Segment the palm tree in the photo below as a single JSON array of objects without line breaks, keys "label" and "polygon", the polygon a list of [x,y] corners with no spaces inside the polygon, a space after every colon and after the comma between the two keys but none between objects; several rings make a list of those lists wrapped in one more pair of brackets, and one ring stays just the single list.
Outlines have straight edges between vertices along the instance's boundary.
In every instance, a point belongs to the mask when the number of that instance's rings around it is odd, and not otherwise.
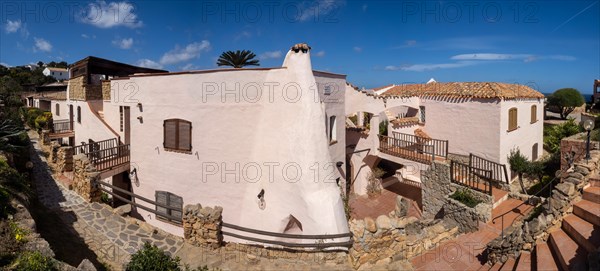
[{"label": "palm tree", "polygon": [[223,52],[220,56],[217,62],[217,66],[231,66],[235,68],[241,68],[245,66],[259,66],[259,60],[255,59],[256,55],[248,50],[236,51],[231,51]]}]

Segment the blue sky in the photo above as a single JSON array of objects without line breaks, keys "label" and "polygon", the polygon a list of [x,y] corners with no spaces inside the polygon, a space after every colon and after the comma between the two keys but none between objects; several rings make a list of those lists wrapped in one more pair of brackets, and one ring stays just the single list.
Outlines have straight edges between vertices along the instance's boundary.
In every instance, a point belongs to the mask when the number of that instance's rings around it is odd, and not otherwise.
[{"label": "blue sky", "polygon": [[245,1],[150,1],[114,2],[110,1],[62,2],[11,1],[0,2],[0,63],[12,66],[45,61],[66,61],[70,63],[91,55],[126,63],[166,69],[172,71],[215,68],[218,55],[225,50],[250,49],[260,57],[262,66],[280,66],[287,50],[295,43],[305,42],[312,46],[313,68],[347,75],[352,84],[369,88],[395,83],[424,82],[433,77],[438,81],[494,81],[527,84],[543,92],[550,92],[563,87],[574,87],[585,93],[592,93],[593,79],[600,79],[600,1],[354,1],[330,0],[285,2]]}]

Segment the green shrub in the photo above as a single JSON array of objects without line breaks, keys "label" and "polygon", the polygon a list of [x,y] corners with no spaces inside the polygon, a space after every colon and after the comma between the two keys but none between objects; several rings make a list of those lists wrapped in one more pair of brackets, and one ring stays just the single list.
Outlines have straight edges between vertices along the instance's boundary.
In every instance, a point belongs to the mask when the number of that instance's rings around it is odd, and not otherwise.
[{"label": "green shrub", "polygon": [[458,189],[449,197],[460,202],[469,207],[473,208],[483,201],[476,199],[470,190],[466,189]]},{"label": "green shrub", "polygon": [[556,125],[545,128],[544,142],[545,147],[549,152],[554,153],[560,151],[560,142],[563,138],[571,136],[576,134],[582,131],[582,128],[576,123],[574,119],[570,118],[566,122]]},{"label": "green shrub", "polygon": [[383,120],[385,121],[380,122],[379,127],[379,134],[382,135],[387,136],[388,134],[388,128],[389,122],[387,120]]},{"label": "green shrub", "polygon": [[43,111],[37,108],[30,108],[25,111],[25,117],[26,121],[29,126],[29,127],[34,128],[36,127],[35,121],[38,116],[42,115]]},{"label": "green shrub", "polygon": [[15,270],[18,271],[51,271],[58,270],[55,260],[52,258],[44,256],[39,252],[35,251],[36,252],[26,252],[17,258]]},{"label": "green shrub", "polygon": [[145,243],[143,248],[139,250],[139,251],[132,255],[131,260],[127,265],[126,270],[131,271],[164,271],[181,270],[179,263],[180,259],[177,257],[174,259],[161,250],[157,246]]}]

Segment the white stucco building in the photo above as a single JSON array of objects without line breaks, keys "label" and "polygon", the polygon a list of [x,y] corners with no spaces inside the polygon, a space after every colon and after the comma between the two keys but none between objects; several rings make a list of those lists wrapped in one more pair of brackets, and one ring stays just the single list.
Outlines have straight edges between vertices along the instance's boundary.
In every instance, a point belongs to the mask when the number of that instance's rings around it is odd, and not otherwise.
[{"label": "white stucco building", "polygon": [[[118,138],[121,144],[130,144],[130,167],[128,171],[105,180],[151,200],[162,194],[185,205],[199,203],[205,206],[222,206],[224,222],[262,231],[310,235],[348,233],[348,227],[340,190],[345,184],[345,103],[346,75],[312,70],[309,46],[297,45],[288,52],[281,67],[265,68],[221,69],[170,73],[165,71],[145,69],[91,57],[75,63],[71,68],[68,97],[76,144]],[[180,224],[160,218],[152,212],[137,208],[139,216],[151,224],[178,235],[184,235]],[[225,236],[225,241],[245,241]],[[107,78],[111,80],[98,81],[93,78]],[[153,209],[153,205],[138,201]]]},{"label": "white stucco building", "polygon": [[[425,84],[393,85],[375,89],[372,96],[349,86],[346,94],[346,111],[347,117],[357,113],[360,119],[365,112],[372,115],[369,134],[364,138],[359,138],[351,131],[346,135],[354,138],[351,159],[355,194],[366,194],[367,177],[373,167],[383,160],[388,160],[400,165],[399,174],[412,181],[420,182],[420,171],[428,168],[428,162],[433,159],[446,159],[448,154],[467,156],[473,154],[499,164],[503,164],[509,169],[507,159],[511,150],[518,149],[530,159],[535,160],[542,156],[543,138],[543,117],[544,95],[524,85],[488,82],[462,82],[442,83],[431,81]],[[389,121],[388,130],[388,138],[377,137],[378,130],[371,128],[385,120]],[[356,150],[368,149],[372,150],[369,155],[356,154]],[[420,149],[410,152],[411,147]],[[509,172],[508,181],[512,179]]]},{"label": "white stucco building", "polygon": [[64,68],[51,67],[47,67],[43,70],[43,74],[47,76],[50,76],[54,78],[59,81],[66,80],[70,79],[69,78],[69,74],[68,70]]}]

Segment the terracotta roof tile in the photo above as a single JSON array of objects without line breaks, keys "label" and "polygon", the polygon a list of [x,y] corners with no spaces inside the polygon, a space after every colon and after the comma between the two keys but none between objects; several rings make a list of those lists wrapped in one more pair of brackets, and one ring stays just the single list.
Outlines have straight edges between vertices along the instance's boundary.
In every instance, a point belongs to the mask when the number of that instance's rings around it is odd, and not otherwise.
[{"label": "terracotta roof tile", "polygon": [[544,98],[543,94],[525,85],[503,83],[491,82],[458,82],[440,83],[439,82],[426,84],[416,84],[398,85],[388,90],[381,95],[386,96],[399,96],[404,97],[421,96],[436,96],[462,98],[479,98],[492,99],[499,98],[504,99],[527,98]]},{"label": "terracotta roof tile", "polygon": [[395,125],[407,125],[418,124],[419,122],[419,118],[417,117],[407,117],[403,118],[399,118],[391,120],[391,122]]},{"label": "terracotta roof tile", "polygon": [[414,135],[421,138],[426,139],[431,139],[431,137],[424,131],[420,128],[418,128],[414,130]]}]

